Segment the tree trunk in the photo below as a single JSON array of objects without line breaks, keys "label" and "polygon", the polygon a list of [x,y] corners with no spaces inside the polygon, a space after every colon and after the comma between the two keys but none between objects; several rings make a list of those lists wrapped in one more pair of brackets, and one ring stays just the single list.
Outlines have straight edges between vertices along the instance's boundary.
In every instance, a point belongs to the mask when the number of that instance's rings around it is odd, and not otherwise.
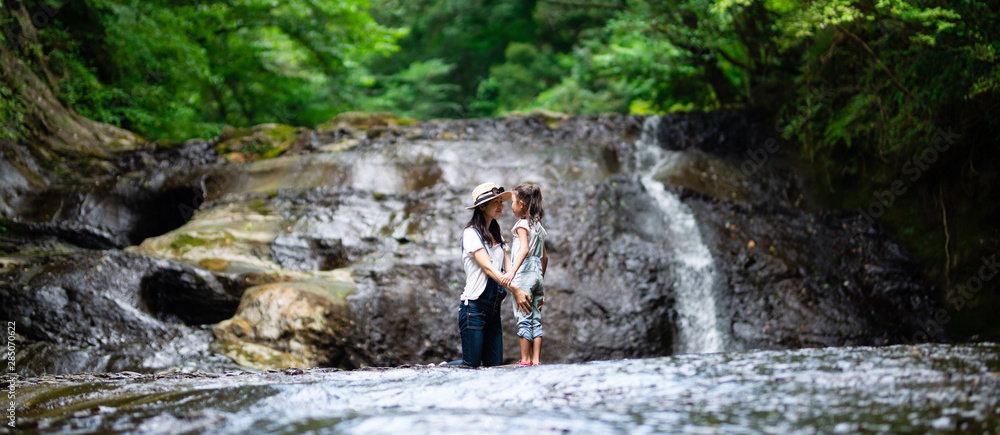
[{"label": "tree trunk", "polygon": [[[143,140],[131,132],[114,126],[85,118],[63,104],[52,90],[54,77],[44,81],[21,57],[20,53],[30,53],[38,69],[47,76],[48,66],[37,37],[38,31],[22,2],[5,2],[0,9],[0,22],[8,21],[16,24],[15,33],[6,35],[7,43],[0,43],[0,82],[14,92],[14,97],[26,108],[23,120],[24,134],[20,135],[16,144],[7,143],[5,147],[14,146],[30,152],[16,152],[22,159],[38,158],[44,162],[57,160],[61,162],[62,158],[86,156],[104,158],[113,153],[135,149]],[[37,165],[23,161],[11,163],[23,169],[34,166],[33,172],[40,171]],[[36,174],[49,183],[53,180],[52,174],[42,173]],[[54,165],[40,165],[51,169]]]}]

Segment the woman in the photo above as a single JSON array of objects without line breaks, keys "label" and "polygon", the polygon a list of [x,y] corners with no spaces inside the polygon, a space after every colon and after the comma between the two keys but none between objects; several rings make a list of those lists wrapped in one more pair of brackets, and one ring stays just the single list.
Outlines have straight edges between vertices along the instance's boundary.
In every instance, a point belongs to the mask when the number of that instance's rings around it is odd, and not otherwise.
[{"label": "woman", "polygon": [[[484,183],[472,190],[472,206],[465,208],[473,210],[473,214],[462,234],[463,265],[467,276],[465,288],[461,296],[459,319],[459,326],[461,334],[463,359],[449,364],[475,367],[484,366],[488,367],[501,365],[503,357],[503,343],[501,325],[501,303],[507,292],[499,283],[504,268],[510,269],[510,259],[504,249],[505,245],[497,219],[502,215],[503,202],[511,200],[512,192],[508,192],[492,183]],[[509,284],[508,288],[514,296],[517,306],[523,313],[531,312],[530,297],[519,288]]]}]

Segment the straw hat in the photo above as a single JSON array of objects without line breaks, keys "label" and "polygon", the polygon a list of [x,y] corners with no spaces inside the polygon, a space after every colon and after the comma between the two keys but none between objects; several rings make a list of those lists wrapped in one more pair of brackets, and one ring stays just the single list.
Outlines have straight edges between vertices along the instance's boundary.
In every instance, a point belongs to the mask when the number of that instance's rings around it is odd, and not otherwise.
[{"label": "straw hat", "polygon": [[498,187],[494,184],[496,183],[488,182],[480,185],[473,189],[471,196],[473,205],[465,208],[470,210],[475,208],[494,199],[499,196],[503,202],[511,200],[514,192],[505,192],[503,187]]}]

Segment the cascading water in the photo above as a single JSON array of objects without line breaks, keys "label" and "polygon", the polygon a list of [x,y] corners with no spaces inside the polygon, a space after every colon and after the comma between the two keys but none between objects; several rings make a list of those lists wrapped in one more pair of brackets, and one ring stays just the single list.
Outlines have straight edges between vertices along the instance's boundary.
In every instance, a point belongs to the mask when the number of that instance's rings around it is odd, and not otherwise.
[{"label": "cascading water", "polygon": [[720,326],[716,306],[715,288],[717,274],[711,253],[703,241],[693,213],[677,196],[664,188],[661,175],[670,170],[680,154],[663,149],[658,144],[655,137],[661,118],[653,115],[644,122],[641,139],[636,145],[636,169],[641,175],[641,182],[663,212],[666,236],[677,262],[675,289],[678,333],[675,345],[675,354],[723,352],[726,348],[726,335]]}]

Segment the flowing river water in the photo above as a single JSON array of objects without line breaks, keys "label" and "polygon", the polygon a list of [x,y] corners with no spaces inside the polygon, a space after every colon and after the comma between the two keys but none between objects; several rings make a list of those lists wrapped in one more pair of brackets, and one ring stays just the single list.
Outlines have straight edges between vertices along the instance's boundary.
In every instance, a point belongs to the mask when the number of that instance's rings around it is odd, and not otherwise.
[{"label": "flowing river water", "polygon": [[345,371],[322,369],[206,374],[164,373],[156,375],[125,373],[34,378],[18,384],[18,427],[26,433],[123,433],[146,434],[177,433],[339,433],[362,434],[436,433],[789,433],[919,433],[936,432],[995,433],[1000,427],[1000,347],[994,344],[830,348],[681,355],[661,358],[482,369],[465,369],[423,366]]}]

